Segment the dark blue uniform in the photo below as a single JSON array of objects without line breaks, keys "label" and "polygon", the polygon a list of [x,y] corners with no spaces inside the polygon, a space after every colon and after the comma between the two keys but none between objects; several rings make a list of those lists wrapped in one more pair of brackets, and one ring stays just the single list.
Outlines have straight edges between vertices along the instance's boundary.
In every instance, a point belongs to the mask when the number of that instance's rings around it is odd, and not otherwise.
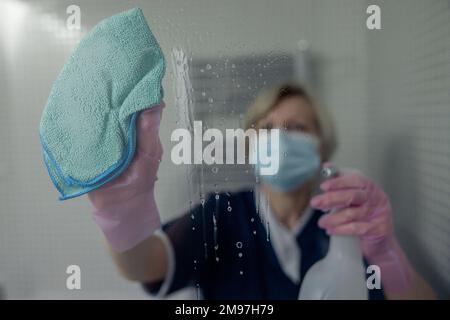
[{"label": "dark blue uniform", "polygon": [[[169,293],[190,285],[200,287],[205,299],[298,299],[300,284],[294,283],[285,275],[278,261],[274,250],[267,238],[267,232],[256,210],[253,191],[246,191],[231,194],[225,193],[210,196],[203,205],[198,205],[189,213],[162,226],[171,242],[175,253],[175,270],[174,277],[169,289]],[[316,262],[324,257],[328,250],[329,236],[316,224],[323,212],[315,210],[302,231],[296,238],[301,251],[300,275],[302,279],[309,268]],[[369,299],[384,299],[382,289],[369,290]],[[144,288],[154,295],[158,290],[161,283],[145,283]]]}]

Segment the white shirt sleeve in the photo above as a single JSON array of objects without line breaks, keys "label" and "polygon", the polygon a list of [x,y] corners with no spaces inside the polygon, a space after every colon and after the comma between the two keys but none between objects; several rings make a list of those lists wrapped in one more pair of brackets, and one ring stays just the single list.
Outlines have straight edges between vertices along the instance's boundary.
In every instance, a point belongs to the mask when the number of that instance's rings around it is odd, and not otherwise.
[{"label": "white shirt sleeve", "polygon": [[168,260],[168,264],[167,273],[163,282],[158,292],[155,296],[155,298],[162,298],[166,296],[169,289],[173,281],[175,270],[175,255],[174,250],[169,238],[163,230],[159,229],[160,230],[155,231],[154,236],[160,238],[164,245],[167,255]]}]

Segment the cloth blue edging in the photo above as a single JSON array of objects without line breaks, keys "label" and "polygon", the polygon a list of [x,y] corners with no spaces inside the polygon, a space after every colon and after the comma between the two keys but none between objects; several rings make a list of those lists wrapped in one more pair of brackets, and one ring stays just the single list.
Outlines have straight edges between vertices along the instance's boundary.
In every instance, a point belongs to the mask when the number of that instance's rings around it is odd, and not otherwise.
[{"label": "cloth blue edging", "polygon": [[[103,173],[86,182],[79,181],[69,176],[64,176],[61,169],[55,160],[52,154],[45,143],[42,135],[40,135],[41,143],[53,167],[55,168],[59,178],[64,181],[67,185],[72,186],[77,186],[88,187],[93,185],[97,183],[106,177],[119,167],[129,156],[132,148],[128,142],[127,148],[127,152],[123,154],[121,158],[114,164],[110,167]],[[127,134],[129,142],[132,134],[135,129],[136,119],[136,113],[131,116],[130,123],[128,132]],[[154,105],[149,108],[154,106]]]},{"label": "cloth blue edging", "polygon": [[[98,188],[103,185],[112,180],[121,174],[128,166],[133,159],[136,147],[136,129],[135,131],[138,115],[141,113],[139,112],[132,115],[128,133],[129,139],[128,148],[127,146],[128,152],[125,158],[122,166],[115,171],[110,171],[109,175],[104,175],[104,179],[88,186],[78,185],[84,188],[76,193],[70,194],[66,194],[62,189],[59,184],[54,177],[51,169],[48,162],[46,160],[46,155],[48,159],[48,154],[43,154],[44,162],[52,182],[57,190],[60,194],[59,200],[66,200],[80,196]],[[56,164],[55,168],[60,174],[60,170]],[[59,173],[57,176],[61,178]],[[53,159],[52,164],[55,163]]]}]

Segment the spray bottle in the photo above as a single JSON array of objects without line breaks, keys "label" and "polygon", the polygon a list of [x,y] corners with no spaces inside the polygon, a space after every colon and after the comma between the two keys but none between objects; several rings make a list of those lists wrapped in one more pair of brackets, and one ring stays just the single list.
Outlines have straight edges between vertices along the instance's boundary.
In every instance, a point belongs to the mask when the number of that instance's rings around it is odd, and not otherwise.
[{"label": "spray bottle", "polygon": [[[308,271],[305,276],[300,290],[299,299],[314,300],[342,300],[346,299],[353,300],[367,300],[368,296],[368,290],[366,284],[366,275],[358,237],[352,236],[340,236],[332,235],[330,239],[329,251],[325,257],[313,265]],[[321,173],[323,179],[330,179],[339,176],[337,168],[330,166],[322,168]],[[332,214],[338,209],[333,209],[327,214]]]}]

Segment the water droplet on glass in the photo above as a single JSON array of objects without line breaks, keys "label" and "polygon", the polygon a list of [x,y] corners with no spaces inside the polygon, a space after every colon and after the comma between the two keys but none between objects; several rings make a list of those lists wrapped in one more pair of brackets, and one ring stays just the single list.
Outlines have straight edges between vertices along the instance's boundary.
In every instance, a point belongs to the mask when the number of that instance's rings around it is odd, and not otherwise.
[{"label": "water droplet on glass", "polygon": [[242,248],[242,242],[237,242],[236,245],[237,248],[240,249]]},{"label": "water droplet on glass", "polygon": [[217,200],[221,197],[217,194],[215,196],[216,201]]},{"label": "water droplet on glass", "polygon": [[208,97],[208,102],[211,103],[215,102],[214,101],[214,99],[210,97],[209,99]]},{"label": "water droplet on glass", "polygon": [[200,292],[200,287],[198,283],[197,282],[196,287],[197,291],[196,289],[197,300],[200,300],[201,297]]},{"label": "water droplet on glass", "polygon": [[251,218],[251,222],[253,223],[254,222],[254,218]]},{"label": "water droplet on glass", "polygon": [[255,236],[257,232],[256,231],[255,229],[253,232],[253,233]]},{"label": "water droplet on glass", "polygon": [[209,64],[207,64],[206,67],[207,70],[209,70],[213,67]]},{"label": "water droplet on glass", "polygon": [[297,44],[299,50],[304,51],[308,49],[309,48],[309,44],[307,40],[302,39],[298,41]]},{"label": "water droplet on glass", "polygon": [[199,71],[203,73],[204,71],[204,69],[199,69],[201,70]]},{"label": "water droplet on glass", "polygon": [[227,209],[228,212],[231,212],[232,211],[232,207],[230,206],[228,206]]},{"label": "water droplet on glass", "polygon": [[244,274],[242,270],[240,271],[240,275],[243,275]]},{"label": "water droplet on glass", "polygon": [[216,257],[216,262],[219,262],[219,257]]},{"label": "water droplet on glass", "polygon": [[192,227],[192,230],[195,230],[195,227]]},{"label": "water droplet on glass", "polygon": [[195,218],[194,214],[191,214],[191,219],[194,220]]},{"label": "water droplet on glass", "polygon": [[202,94],[201,92],[202,96],[206,96],[206,92],[202,92]]},{"label": "water droplet on glass", "polygon": [[213,167],[212,170],[213,173],[216,174],[217,174],[219,169],[217,168],[219,167]]},{"label": "water droplet on glass", "polygon": [[216,215],[218,214],[219,200],[216,199],[216,207],[212,217],[213,219],[213,231],[214,247],[216,251],[215,252],[216,260],[218,261],[217,253],[218,245],[217,231],[218,229],[217,224],[217,220]]},{"label": "water droplet on glass", "polygon": [[239,252],[238,255],[239,258],[242,258],[243,255],[242,252]]},{"label": "water droplet on glass", "polygon": [[233,67],[233,69],[237,66],[233,63],[231,66],[232,69]]}]

